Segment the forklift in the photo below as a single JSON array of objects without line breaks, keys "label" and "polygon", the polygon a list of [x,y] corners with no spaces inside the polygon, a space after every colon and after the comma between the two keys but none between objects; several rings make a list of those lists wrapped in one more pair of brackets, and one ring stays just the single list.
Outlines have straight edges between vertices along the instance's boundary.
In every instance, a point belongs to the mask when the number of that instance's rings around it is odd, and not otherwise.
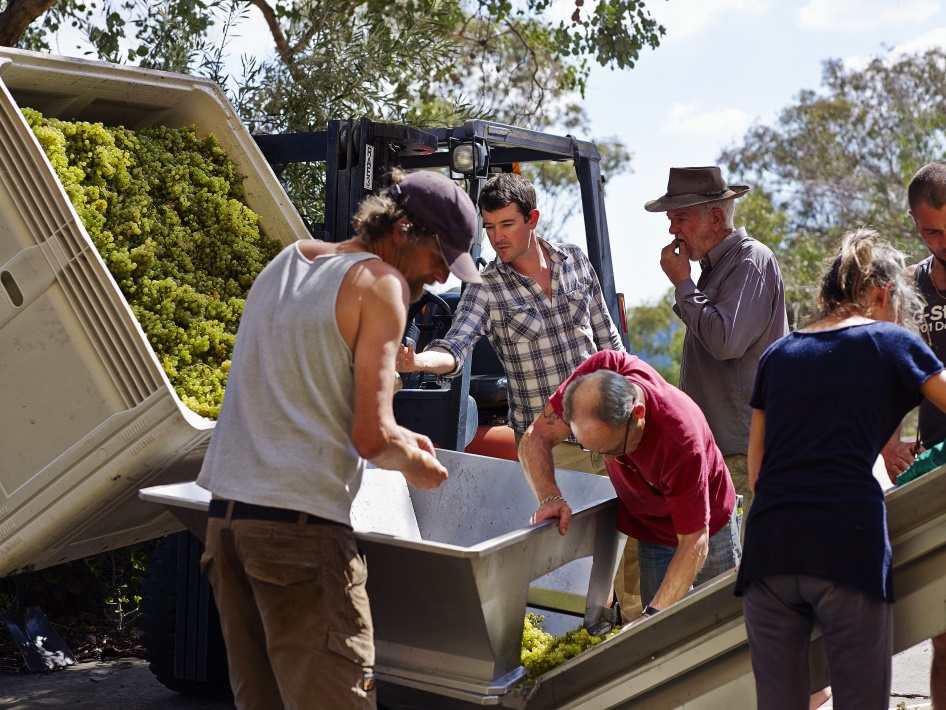
[{"label": "forklift", "polygon": [[[314,238],[339,242],[354,237],[350,221],[362,199],[389,186],[391,170],[448,169],[452,178],[462,180],[475,205],[483,185],[494,173],[518,171],[520,164],[549,161],[572,161],[575,167],[584,218],[585,248],[603,291],[605,302],[627,348],[628,342],[623,296],[615,288],[603,194],[604,181],[600,171],[600,153],[592,142],[480,120],[468,120],[460,127],[424,130],[366,119],[330,122],[325,132],[253,136],[277,177],[290,162],[324,162],[326,167],[325,224],[311,226]],[[487,430],[505,425],[506,407],[505,372],[486,338],[482,339],[464,364],[461,374],[446,385],[440,378],[419,373],[403,376],[404,388],[395,395],[395,414],[400,425],[427,435],[438,447],[488,455],[496,451],[488,443],[511,438],[511,432],[492,434]],[[439,295],[427,290],[421,300],[411,306],[405,337],[410,339],[418,352],[449,329],[459,293]],[[482,228],[471,253],[477,264],[485,265],[482,255]]]}]

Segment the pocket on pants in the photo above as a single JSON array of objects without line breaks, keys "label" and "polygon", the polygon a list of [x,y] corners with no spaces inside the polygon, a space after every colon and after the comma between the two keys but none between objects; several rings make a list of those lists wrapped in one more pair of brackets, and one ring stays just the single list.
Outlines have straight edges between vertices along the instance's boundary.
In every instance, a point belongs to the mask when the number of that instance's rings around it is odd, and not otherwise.
[{"label": "pocket on pants", "polygon": [[314,564],[294,561],[290,562],[275,560],[264,560],[250,559],[245,562],[245,570],[248,576],[256,580],[277,586],[283,587],[310,582],[317,580],[322,576],[322,570],[320,566]]},{"label": "pocket on pants", "polygon": [[347,564],[347,568],[344,573],[350,589],[351,588],[359,587],[364,588],[367,581],[367,566],[366,559],[356,547],[353,555],[349,550]]}]

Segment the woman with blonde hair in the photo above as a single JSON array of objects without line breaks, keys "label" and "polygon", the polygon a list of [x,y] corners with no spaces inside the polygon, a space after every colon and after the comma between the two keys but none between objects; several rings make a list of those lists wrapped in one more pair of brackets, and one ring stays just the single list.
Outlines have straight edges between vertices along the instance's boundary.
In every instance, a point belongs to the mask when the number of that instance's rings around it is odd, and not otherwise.
[{"label": "woman with blonde hair", "polygon": [[868,229],[848,233],[822,279],[817,320],[771,345],[761,359],[750,404],[753,410],[748,457],[750,482],[756,496],[747,521],[744,552],[735,591],[742,595],[759,708],[807,710],[810,691],[808,648],[816,619],[822,630],[835,709],[887,710],[891,681],[892,625],[891,551],[886,529],[883,490],[871,471],[879,453],[904,416],[925,397],[946,412],[946,376],[941,362],[913,331],[923,304],[912,283],[903,277],[904,256]]}]

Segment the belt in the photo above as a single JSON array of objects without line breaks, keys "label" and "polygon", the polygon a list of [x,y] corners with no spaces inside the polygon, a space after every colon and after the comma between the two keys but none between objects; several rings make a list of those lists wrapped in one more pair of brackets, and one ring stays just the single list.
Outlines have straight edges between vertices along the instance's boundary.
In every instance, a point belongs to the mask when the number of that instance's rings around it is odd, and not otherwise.
[{"label": "belt", "polygon": [[215,518],[227,518],[228,507],[232,505],[231,519],[241,519],[319,525],[331,525],[347,527],[344,523],[297,511],[242,502],[222,499],[211,499],[209,509],[209,516]]}]

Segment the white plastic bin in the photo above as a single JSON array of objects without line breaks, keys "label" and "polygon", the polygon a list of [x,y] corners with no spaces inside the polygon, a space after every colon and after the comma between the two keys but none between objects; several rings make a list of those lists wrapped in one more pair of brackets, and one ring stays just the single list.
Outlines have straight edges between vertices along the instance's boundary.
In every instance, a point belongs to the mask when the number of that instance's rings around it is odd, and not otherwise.
[{"label": "white plastic bin", "polygon": [[80,221],[19,109],[27,106],[57,119],[95,121],[137,129],[159,124],[174,128],[195,125],[199,135],[214,134],[245,177],[246,202],[260,217],[260,228],[269,236],[287,244],[309,236],[303,222],[218,85],[199,78],[0,47],[0,379],[3,383],[3,405],[0,409],[0,575],[45,567],[176,531],[182,527],[168,512],[138,500],[137,490],[145,486],[194,479],[214,422],[191,412],[180,402],[132,313]]}]

